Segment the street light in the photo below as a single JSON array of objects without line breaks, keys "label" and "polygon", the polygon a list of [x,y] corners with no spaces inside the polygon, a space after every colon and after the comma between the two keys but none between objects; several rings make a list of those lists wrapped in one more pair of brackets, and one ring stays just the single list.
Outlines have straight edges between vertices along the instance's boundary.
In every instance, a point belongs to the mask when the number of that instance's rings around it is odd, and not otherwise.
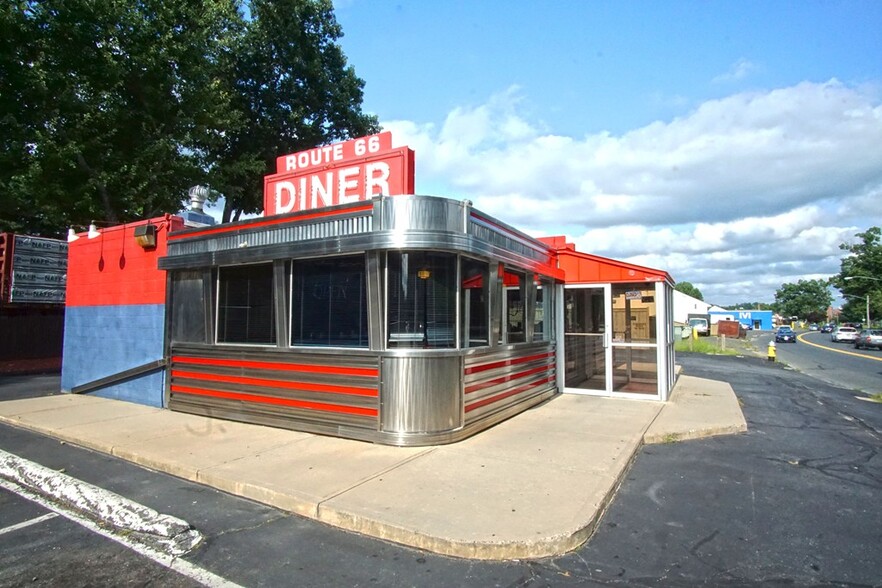
[{"label": "street light", "polygon": [[[869,276],[848,276],[843,278],[844,282],[845,281],[856,279],[866,279],[876,281],[882,281],[882,279]],[[867,328],[871,327],[870,326],[870,308],[869,301],[870,297],[868,293],[866,296],[866,310]]]}]

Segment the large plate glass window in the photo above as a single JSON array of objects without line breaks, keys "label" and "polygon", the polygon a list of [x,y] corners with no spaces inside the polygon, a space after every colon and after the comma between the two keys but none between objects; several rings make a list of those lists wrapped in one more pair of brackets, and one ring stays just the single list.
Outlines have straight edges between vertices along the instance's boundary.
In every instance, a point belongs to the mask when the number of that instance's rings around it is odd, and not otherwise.
[{"label": "large plate glass window", "polygon": [[388,252],[388,347],[393,348],[411,347],[416,348],[455,348],[456,341],[456,256],[448,253],[422,252]]},{"label": "large plate glass window", "polygon": [[217,336],[218,343],[234,343],[271,345],[276,343],[275,312],[273,293],[273,264],[260,264],[218,268]]},{"label": "large plate glass window", "polygon": [[461,264],[461,285],[462,341],[461,346],[464,348],[484,346],[489,345],[489,310],[488,303],[489,269],[488,263],[463,257]]},{"label": "large plate glass window", "polygon": [[292,266],[291,311],[291,346],[298,346],[368,347],[368,320],[364,255],[293,261]]}]

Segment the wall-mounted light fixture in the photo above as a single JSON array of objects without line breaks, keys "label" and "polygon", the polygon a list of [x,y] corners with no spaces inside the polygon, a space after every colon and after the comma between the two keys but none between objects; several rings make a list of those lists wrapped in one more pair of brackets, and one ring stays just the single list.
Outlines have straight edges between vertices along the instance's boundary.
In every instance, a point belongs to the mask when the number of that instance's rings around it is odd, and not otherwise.
[{"label": "wall-mounted light fixture", "polygon": [[422,280],[426,280],[430,278],[431,276],[431,272],[430,270],[426,268],[422,268],[417,271],[417,277]]},{"label": "wall-mounted light fixture", "polygon": [[[87,235],[88,239],[93,239],[97,237],[101,234],[96,225],[94,221],[88,226]],[[70,243],[76,241],[81,237],[77,233],[74,226],[70,226],[68,233],[67,240]]]},{"label": "wall-mounted light fixture", "polygon": [[144,249],[156,248],[156,226],[150,223],[134,227],[134,237],[137,244]]}]

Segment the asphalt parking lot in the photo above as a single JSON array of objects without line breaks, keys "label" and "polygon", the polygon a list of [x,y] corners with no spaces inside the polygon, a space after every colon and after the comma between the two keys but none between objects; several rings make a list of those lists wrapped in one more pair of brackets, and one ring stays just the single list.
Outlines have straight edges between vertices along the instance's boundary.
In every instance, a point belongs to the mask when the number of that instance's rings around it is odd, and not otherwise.
[{"label": "asphalt parking lot", "polygon": [[[730,381],[740,401],[749,426],[746,434],[647,446],[640,451],[594,535],[583,547],[562,556],[535,560],[481,562],[438,556],[345,532],[91,452],[59,444],[53,440],[2,425],[0,447],[116,491],[166,513],[186,519],[205,534],[207,540],[184,559],[239,585],[357,586],[362,585],[435,586],[782,585],[874,586],[882,576],[882,560],[877,551],[882,514],[878,504],[882,482],[882,461],[879,456],[882,421],[880,405],[858,400],[852,391],[837,388],[759,358],[677,354],[686,375]],[[53,551],[34,549],[29,560],[10,561],[11,553],[4,549],[0,557],[0,585],[17,585],[31,580],[29,564],[43,570],[40,557],[52,557]],[[65,575],[72,585],[88,585],[87,564],[80,580]],[[17,508],[2,492],[1,508]]]}]

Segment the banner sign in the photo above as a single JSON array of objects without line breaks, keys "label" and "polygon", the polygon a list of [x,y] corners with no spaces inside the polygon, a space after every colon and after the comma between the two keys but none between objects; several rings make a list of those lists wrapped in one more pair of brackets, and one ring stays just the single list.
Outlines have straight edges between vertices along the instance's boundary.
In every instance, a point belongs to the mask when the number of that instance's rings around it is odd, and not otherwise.
[{"label": "banner sign", "polygon": [[9,298],[9,303],[56,303],[63,304],[65,300],[68,243],[60,240],[28,236],[14,235],[13,260],[10,272],[11,284]]},{"label": "banner sign", "polygon": [[384,132],[379,134],[316,148],[277,158],[277,173],[266,176],[264,180],[264,212],[265,216],[301,211],[367,200],[375,196],[409,194],[414,192],[414,152],[406,147],[392,149],[391,133]]}]

